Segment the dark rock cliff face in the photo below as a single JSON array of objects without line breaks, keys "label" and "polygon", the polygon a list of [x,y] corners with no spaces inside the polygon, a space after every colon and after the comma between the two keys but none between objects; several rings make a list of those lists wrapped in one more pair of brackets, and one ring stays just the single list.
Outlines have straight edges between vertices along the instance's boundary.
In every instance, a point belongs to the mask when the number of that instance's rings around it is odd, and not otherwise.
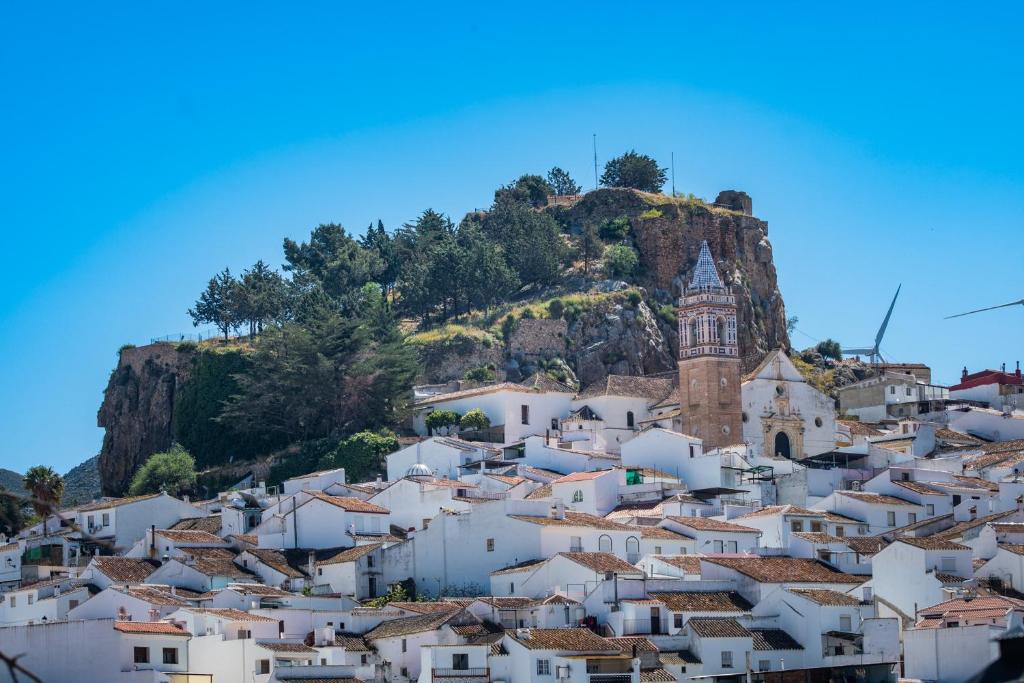
[{"label": "dark rock cliff face", "polygon": [[175,344],[160,343],[136,348],[126,348],[121,352],[117,368],[112,373],[97,417],[98,425],[105,429],[98,465],[104,495],[124,495],[136,469],[148,456],[171,447],[174,433],[174,408],[177,389],[186,380],[192,364],[193,352],[187,349],[178,350]]},{"label": "dark rock cliff face", "polygon": [[[702,240],[707,240],[721,276],[737,297],[740,352],[745,372],[754,368],[767,352],[779,347],[788,348],[784,303],[778,287],[767,223],[749,215],[753,204],[744,192],[724,191],[713,206],[692,200],[678,199],[621,189],[603,189],[586,194],[577,203],[546,209],[574,234],[589,225],[596,227],[607,220],[624,216],[629,218],[632,230],[629,239],[638,251],[642,270],[641,281],[659,300],[668,301],[679,296],[695,265]],[[669,341],[675,348],[676,340],[672,331]]]}]

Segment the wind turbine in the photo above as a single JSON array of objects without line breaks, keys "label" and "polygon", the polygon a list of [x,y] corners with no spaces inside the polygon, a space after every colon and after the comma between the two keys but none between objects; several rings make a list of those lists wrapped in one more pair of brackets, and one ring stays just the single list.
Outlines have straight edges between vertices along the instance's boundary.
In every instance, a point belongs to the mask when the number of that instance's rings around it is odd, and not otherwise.
[{"label": "wind turbine", "polygon": [[882,358],[880,351],[880,345],[883,338],[902,285],[900,284],[898,287],[882,323],[876,335],[873,346],[869,348],[842,349],[843,355],[865,355],[869,357],[871,363],[875,363]]},{"label": "wind turbine", "polygon": [[1019,305],[1024,305],[1024,299],[995,306],[978,309],[946,317],[943,319],[950,319],[964,316],[986,311],[1007,307]]}]

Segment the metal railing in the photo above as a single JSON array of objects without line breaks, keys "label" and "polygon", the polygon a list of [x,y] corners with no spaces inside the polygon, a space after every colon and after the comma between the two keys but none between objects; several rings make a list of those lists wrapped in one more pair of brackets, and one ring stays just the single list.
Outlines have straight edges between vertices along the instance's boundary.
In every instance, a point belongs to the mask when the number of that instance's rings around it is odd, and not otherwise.
[{"label": "metal railing", "polygon": [[451,668],[432,668],[432,677],[436,679],[452,679],[465,678],[486,679],[490,677],[489,668],[467,668],[463,669]]},{"label": "metal railing", "polygon": [[633,677],[631,673],[615,673],[613,674],[589,674],[589,683],[632,683]]}]

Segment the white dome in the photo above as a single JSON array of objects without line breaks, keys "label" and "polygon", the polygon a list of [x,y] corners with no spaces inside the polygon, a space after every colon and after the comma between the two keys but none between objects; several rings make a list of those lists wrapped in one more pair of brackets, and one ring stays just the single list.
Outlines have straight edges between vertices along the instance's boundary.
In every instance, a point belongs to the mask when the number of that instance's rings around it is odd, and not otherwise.
[{"label": "white dome", "polygon": [[432,478],[433,474],[430,468],[426,465],[422,463],[416,463],[407,470],[406,477],[428,477]]}]

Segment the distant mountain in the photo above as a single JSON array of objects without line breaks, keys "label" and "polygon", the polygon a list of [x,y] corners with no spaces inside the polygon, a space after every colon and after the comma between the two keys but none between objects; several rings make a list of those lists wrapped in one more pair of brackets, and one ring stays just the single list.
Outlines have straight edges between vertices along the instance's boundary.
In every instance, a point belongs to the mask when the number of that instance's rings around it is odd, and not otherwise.
[{"label": "distant mountain", "polygon": [[22,475],[7,469],[0,468],[0,486],[9,491],[21,494],[26,492],[23,487],[23,479]]},{"label": "distant mountain", "polygon": [[62,502],[63,506],[71,506],[89,502],[100,496],[101,485],[99,471],[97,465],[98,456],[94,456],[72,469],[64,475],[65,485],[65,490]]}]

